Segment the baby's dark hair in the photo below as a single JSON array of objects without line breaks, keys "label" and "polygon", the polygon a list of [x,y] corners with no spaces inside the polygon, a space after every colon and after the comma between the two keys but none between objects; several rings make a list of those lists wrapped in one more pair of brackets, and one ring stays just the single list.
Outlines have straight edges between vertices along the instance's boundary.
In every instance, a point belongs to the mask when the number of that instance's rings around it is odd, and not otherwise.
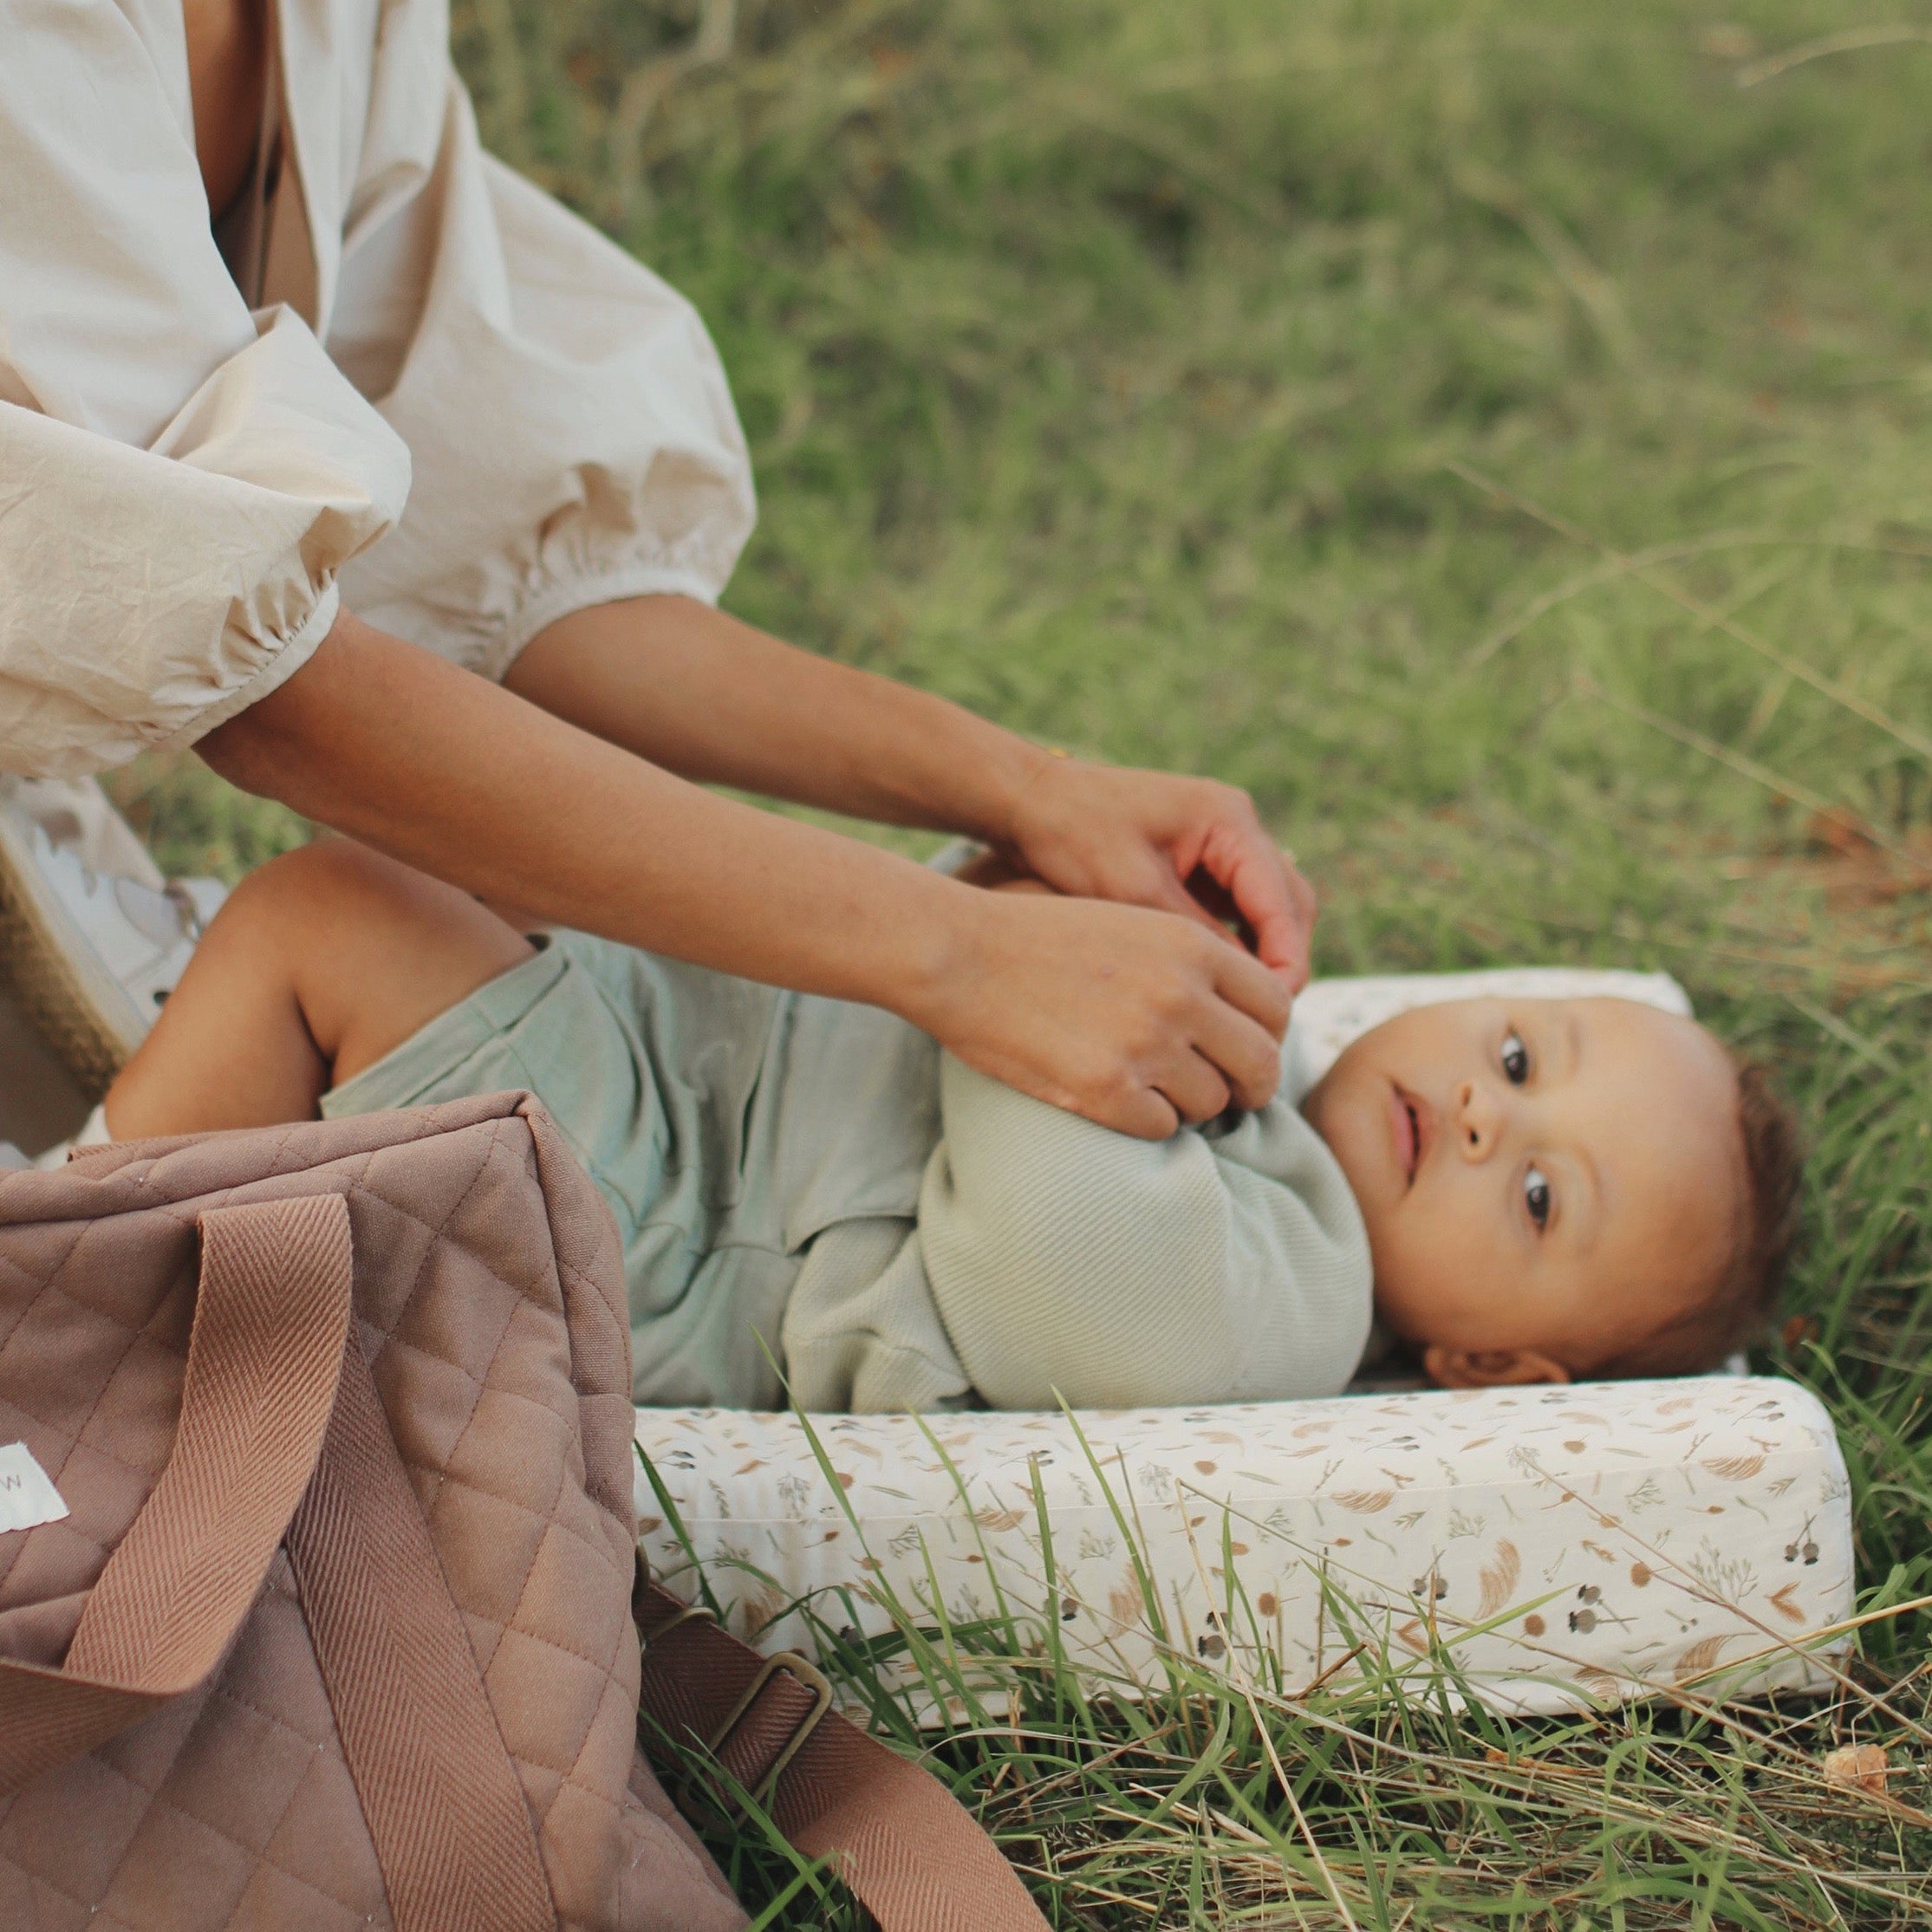
[{"label": "baby's dark hair", "polygon": [[1761,1064],[1734,1059],[1738,1092],[1736,1118],[1741,1143],[1746,1195],[1737,1242],[1727,1268],[1708,1291],[1658,1330],[1591,1373],[1606,1377],[1666,1376],[1708,1371],[1761,1336],[1775,1317],[1797,1233],[1804,1155],[1798,1119]]}]

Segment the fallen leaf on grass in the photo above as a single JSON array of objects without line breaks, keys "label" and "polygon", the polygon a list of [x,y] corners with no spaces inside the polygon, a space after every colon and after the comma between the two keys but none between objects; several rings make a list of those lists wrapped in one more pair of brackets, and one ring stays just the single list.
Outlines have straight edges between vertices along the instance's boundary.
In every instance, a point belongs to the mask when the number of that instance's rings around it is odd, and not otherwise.
[{"label": "fallen leaf on grass", "polygon": [[1886,1793],[1886,1782],[1890,1769],[1887,1754],[1883,1748],[1870,1744],[1839,1747],[1824,1755],[1822,1768],[1825,1783],[1882,1799]]},{"label": "fallen leaf on grass", "polygon": [[1493,1766],[1503,1766],[1529,1773],[1564,1777],[1582,1777],[1592,1775],[1589,1766],[1556,1761],[1545,1757],[1526,1753],[1511,1754],[1496,1747],[1488,1747],[1485,1753],[1485,1761]]},{"label": "fallen leaf on grass", "polygon": [[1927,854],[1932,841],[1925,827],[1915,827],[1898,836],[1899,851],[1887,851],[1876,842],[1868,827],[1851,812],[1841,809],[1814,814],[1807,827],[1808,843],[1825,855],[1820,866],[1828,898],[1836,906],[1882,905],[1932,886],[1932,860]]}]

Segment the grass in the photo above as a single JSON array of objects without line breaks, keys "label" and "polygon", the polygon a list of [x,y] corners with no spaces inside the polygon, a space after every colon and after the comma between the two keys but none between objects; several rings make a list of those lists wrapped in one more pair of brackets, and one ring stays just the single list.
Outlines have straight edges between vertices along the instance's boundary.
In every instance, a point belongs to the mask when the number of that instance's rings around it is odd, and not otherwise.
[{"label": "grass", "polygon": [[[1460,1656],[1479,1625],[1430,1623],[1428,1653],[1416,1656],[1389,1636],[1390,1619],[1328,1578],[1324,1603],[1337,1658],[1307,1684],[1285,1681],[1224,1536],[1226,1662],[1206,1668],[1162,1602],[1171,1584],[1135,1553],[1142,1628],[1155,1637],[1152,1670],[1069,1669],[1058,1619],[1018,1605],[1059,1604],[1063,1590],[1045,1496],[1035,1474],[1038,1574],[1007,1576],[981,1543],[994,1613],[967,1624],[942,1607],[936,1573],[912,1601],[894,1590],[890,1564],[868,1563],[864,1609],[843,1589],[798,1607],[750,1560],[723,1560],[698,1580],[714,1612],[736,1597],[803,1611],[818,1655],[875,1726],[978,1802],[1015,1862],[1073,1924],[1592,1925],[1920,1923],[1932,1899],[1932,1828],[1920,1775],[1894,1773],[1878,1800],[1820,1780],[1818,1738],[1844,1728],[1923,1735],[1923,1723],[1873,1684],[1853,1688],[1827,1729],[1809,1699],[1724,1708],[1715,1681],[1674,1685],[1665,1717],[1642,1708],[1561,1720],[1514,1721],[1476,1705]],[[813,1925],[862,1923],[823,1877],[762,1833],[713,1831],[715,1846],[749,1896],[810,1903]],[[753,1808],[700,1753],[674,1753],[686,1789],[714,1814]],[[1135,1508],[1090,1447],[1087,1462],[1131,1551],[1145,1551]],[[809,1421],[806,1430],[859,1544],[875,1551]],[[658,1506],[693,1555],[669,1486],[646,1461]],[[936,1742],[921,1714],[946,1708],[952,1729]]]},{"label": "grass", "polygon": [[[1213,772],[1248,785],[1324,892],[1323,969],[1452,966],[1528,958],[1668,966],[1727,1035],[1779,1067],[1813,1145],[1792,1329],[1761,1359],[1818,1388],[1835,1409],[1853,1473],[1866,1609],[1932,1593],[1928,915],[1932,858],[1932,10],[1917,0],[1853,15],[1823,0],[1633,1],[1494,0],[749,0],[706,10],[720,60],[684,60],[699,15],[647,0],[458,0],[457,42],[489,140],[693,296],[721,343],[759,466],[764,520],[727,601],[778,632],[1103,757]],[[1065,1927],[1908,1927],[1926,1922],[1932,1625],[1916,1611],[1865,1627],[1858,1689],[1827,1705],[1724,1713],[1669,1706],[1533,1723],[1456,1710],[1411,1678],[1298,1701],[1265,1685],[1242,1695],[1192,1665],[1145,1708],[1040,1678],[936,1753]],[[176,762],[119,781],[172,865],[235,870],[302,832]],[[751,1838],[729,1852],[771,1925],[854,1923],[834,1896]],[[1911,1764],[1884,1804],[1823,1786],[1818,1754],[1853,1736]],[[1836,35],[1837,49],[1779,68],[1776,55]]]}]

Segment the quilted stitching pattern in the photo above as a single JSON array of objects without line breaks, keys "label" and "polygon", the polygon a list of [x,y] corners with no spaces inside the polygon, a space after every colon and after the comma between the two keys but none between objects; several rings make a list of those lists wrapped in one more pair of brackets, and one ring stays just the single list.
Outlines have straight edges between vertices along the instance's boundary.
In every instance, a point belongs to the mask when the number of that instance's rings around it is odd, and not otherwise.
[{"label": "quilted stitching pattern", "polygon": [[[179,1405],[197,1262],[194,1217],[205,1208],[327,1190],[346,1196],[356,1252],[355,1316],[376,1383],[528,1800],[563,1927],[600,1932],[742,1922],[714,1878],[699,1871],[634,1757],[638,1656],[628,1605],[632,1568],[628,1336],[615,1233],[601,1201],[534,1104],[497,1095],[425,1111],[101,1150],[56,1174],[20,1174],[0,1184],[0,1436],[23,1436],[70,1500],[69,1520],[0,1539],[0,1653],[57,1664],[90,1587],[167,1461]],[[281,1557],[218,1682],[0,1804],[0,1921],[36,1927],[382,1928],[391,1922],[287,1560]],[[653,1867],[678,1868],[678,1903],[636,1881]]]}]

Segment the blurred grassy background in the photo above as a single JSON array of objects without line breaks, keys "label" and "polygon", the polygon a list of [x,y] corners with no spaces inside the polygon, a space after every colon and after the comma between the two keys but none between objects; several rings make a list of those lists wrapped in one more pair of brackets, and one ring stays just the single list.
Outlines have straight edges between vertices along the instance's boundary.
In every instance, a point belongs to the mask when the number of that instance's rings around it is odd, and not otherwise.
[{"label": "blurred grassy background", "polygon": [[[1729,1035],[1779,1064],[1815,1141],[1795,1328],[1773,1356],[1837,1403],[1855,1474],[1868,1604],[1932,1589],[1932,1447],[1925,1418],[1932,1104],[1926,1094],[1932,826],[1932,5],[1895,0],[1864,41],[1780,66],[1779,56],[1868,22],[1825,0],[1634,0],[1589,10],[1567,0],[1067,0],[1048,10],[1006,1],[458,0],[457,46],[489,141],[692,296],[730,368],[761,478],[762,524],[726,601],[784,636],[953,696],[1023,730],[1108,758],[1212,772],[1248,785],[1325,894],[1317,956],[1325,971],[1557,958],[1668,966]],[[1781,1881],[1699,1851],[1688,1891],[1618,1891],[1615,1875],[1541,1887],[1530,1860],[1415,1924],[1922,1924],[1923,1905]],[[120,789],[175,868],[235,870],[301,831],[183,761],[124,774]],[[1873,1678],[1907,1678],[1889,1718],[1852,1703],[1815,1720],[1922,1747],[1927,1627],[1904,1617],[1867,1631]],[[1843,1834],[1844,1868],[1924,1877],[1932,1841],[1894,1820]],[[1192,1923],[1186,1898],[1112,1906],[1073,1887],[1053,1893],[1064,1924]],[[1343,1805],[1316,1821],[1350,1872],[1403,1863],[1401,1834],[1351,1838]],[[1396,1924],[1402,1908],[1356,1890],[1360,1923]],[[1317,1890],[1299,1923],[1348,1923]]]}]

